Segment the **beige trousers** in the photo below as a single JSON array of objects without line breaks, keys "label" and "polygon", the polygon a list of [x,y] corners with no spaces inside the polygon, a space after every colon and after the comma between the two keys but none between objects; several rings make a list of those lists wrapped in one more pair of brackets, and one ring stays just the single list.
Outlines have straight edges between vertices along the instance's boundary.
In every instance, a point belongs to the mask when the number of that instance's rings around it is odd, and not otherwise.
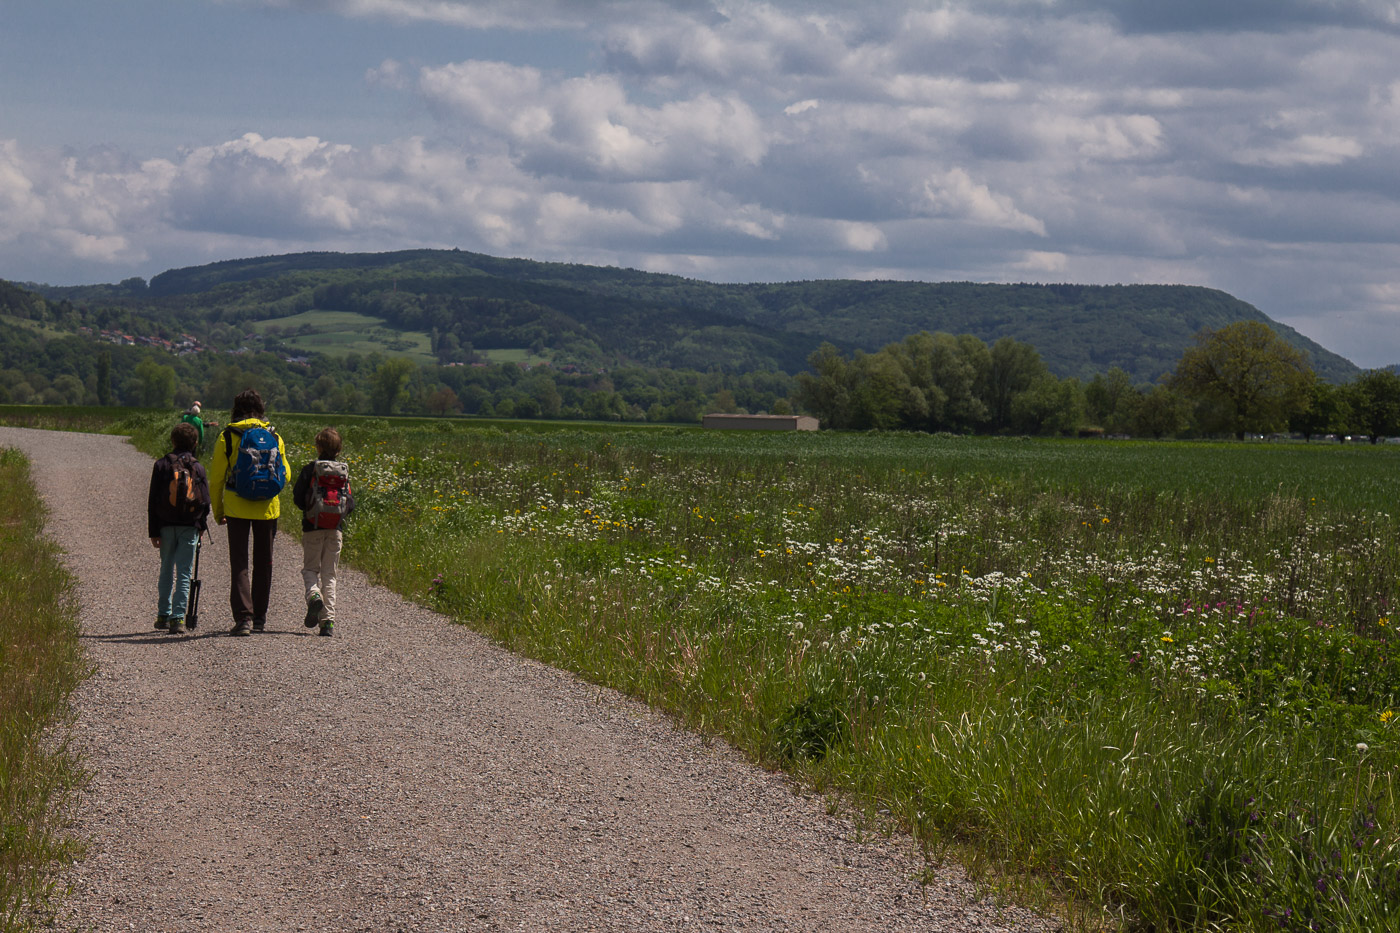
[{"label": "beige trousers", "polygon": [[304,560],[302,574],[305,587],[305,599],[310,602],[314,594],[319,594],[323,603],[322,621],[335,621],[336,573],[342,545],[342,532],[337,529],[319,529],[303,533],[302,542]]}]

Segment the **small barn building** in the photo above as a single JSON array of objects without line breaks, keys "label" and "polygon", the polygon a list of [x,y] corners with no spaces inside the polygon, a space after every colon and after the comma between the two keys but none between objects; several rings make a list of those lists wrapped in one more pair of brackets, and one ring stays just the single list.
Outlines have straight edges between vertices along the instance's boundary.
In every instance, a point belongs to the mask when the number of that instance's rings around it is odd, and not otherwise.
[{"label": "small barn building", "polygon": [[707,429],[748,430],[817,431],[819,424],[818,418],[800,415],[740,414],[722,414],[716,413],[703,415],[702,426]]}]

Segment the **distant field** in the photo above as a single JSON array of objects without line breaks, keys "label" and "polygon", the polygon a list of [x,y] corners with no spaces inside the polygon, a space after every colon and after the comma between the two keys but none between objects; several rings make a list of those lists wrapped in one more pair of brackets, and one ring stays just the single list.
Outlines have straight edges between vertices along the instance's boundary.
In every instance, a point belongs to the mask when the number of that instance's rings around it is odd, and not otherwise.
[{"label": "distant field", "polygon": [[364,354],[376,352],[409,357],[420,363],[434,362],[429,335],[422,332],[397,330],[387,327],[382,319],[354,312],[314,310],[287,317],[260,322],[253,326],[259,333],[267,333],[275,327],[280,330],[284,341],[291,346],[310,352],[318,352],[342,358],[352,352]]},{"label": "distant field", "polygon": [[523,363],[536,364],[549,361],[548,357],[538,355],[525,348],[503,348],[501,349],[478,349],[477,352],[491,362],[496,363]]},{"label": "distant field", "polygon": [[69,333],[36,321],[9,315],[0,314],[0,326],[13,327],[22,327],[33,331],[48,339],[73,336]]},{"label": "distant field", "polygon": [[[429,335],[418,331],[400,331],[387,326],[382,319],[354,312],[322,310],[314,310],[287,317],[259,322],[252,326],[255,331],[266,334],[275,327],[280,330],[283,340],[289,345],[308,352],[317,352],[342,358],[353,352],[364,354],[375,352],[408,357],[419,363],[435,363]],[[479,354],[494,363],[518,363],[537,364],[549,360],[524,348],[480,349]]]}]

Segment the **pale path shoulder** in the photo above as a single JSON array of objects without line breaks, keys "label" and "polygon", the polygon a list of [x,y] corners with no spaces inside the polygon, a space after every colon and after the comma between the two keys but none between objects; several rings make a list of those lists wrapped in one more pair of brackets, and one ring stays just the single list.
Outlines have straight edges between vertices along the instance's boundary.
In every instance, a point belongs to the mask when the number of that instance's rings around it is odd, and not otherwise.
[{"label": "pale path shoulder", "polygon": [[248,638],[229,638],[227,546],[222,527],[201,557],[201,626],[178,640],[153,631],[157,554],[146,539],[144,509],[152,461],[116,437],[0,428],[0,444],[25,451],[50,510],[49,527],[78,577],[84,642],[99,671],[78,694],[78,738],[94,777],[78,812],[78,830],[94,841],[89,856],[75,870],[63,929],[173,931],[737,930],[862,931],[1050,928],[1024,912],[971,902],[971,887],[952,869],[924,888],[915,879],[922,866],[906,840],[855,842],[849,826],[721,743],[707,744],[632,701],[498,649],[482,638],[345,570],[340,588],[336,637],[325,640],[302,626],[299,542],[279,534],[268,632]]}]

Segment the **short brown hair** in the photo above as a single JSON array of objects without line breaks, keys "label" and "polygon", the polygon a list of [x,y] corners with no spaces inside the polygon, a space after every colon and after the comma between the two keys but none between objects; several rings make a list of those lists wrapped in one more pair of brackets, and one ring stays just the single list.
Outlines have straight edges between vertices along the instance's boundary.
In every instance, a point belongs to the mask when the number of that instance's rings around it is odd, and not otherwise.
[{"label": "short brown hair", "polygon": [[248,388],[234,397],[231,413],[231,421],[241,421],[250,417],[262,420],[266,414],[263,400],[259,393],[253,388]]},{"label": "short brown hair", "polygon": [[172,446],[175,451],[195,451],[199,440],[198,431],[193,424],[183,422],[178,424],[172,429],[170,437]]},{"label": "short brown hair", "polygon": [[342,438],[336,429],[329,427],[323,429],[315,436],[314,441],[319,459],[326,460],[333,460],[339,455],[342,448]]}]

